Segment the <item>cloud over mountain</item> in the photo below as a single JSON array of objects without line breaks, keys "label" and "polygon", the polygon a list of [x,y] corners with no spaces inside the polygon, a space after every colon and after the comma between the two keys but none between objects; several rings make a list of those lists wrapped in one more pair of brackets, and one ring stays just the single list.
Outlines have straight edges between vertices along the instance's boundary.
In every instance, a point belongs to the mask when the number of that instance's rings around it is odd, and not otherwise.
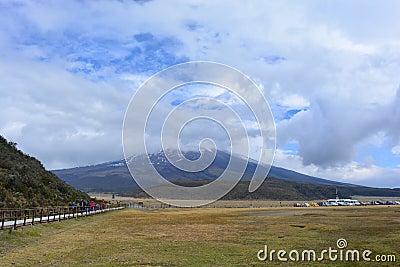
[{"label": "cloud over mountain", "polygon": [[[393,26],[398,24],[399,1],[388,1],[384,3],[359,1],[311,1],[299,3],[291,1],[257,1],[249,3],[234,1],[199,2],[149,1],[110,1],[26,2],[4,1],[0,5],[0,101],[0,133],[19,144],[22,149],[39,158],[49,168],[69,167],[113,160],[122,157],[121,131],[124,112],[132,95],[147,78],[166,67],[191,60],[211,60],[231,65],[249,75],[262,89],[271,106],[277,125],[278,149],[276,164],[312,174],[331,172],[331,176],[317,175],[350,182],[380,185],[382,177],[390,177],[390,185],[399,185],[400,161],[397,151],[400,144],[400,78],[400,28]],[[222,92],[213,89],[207,93],[221,99],[227,99]],[[187,96],[184,91],[176,99]],[[208,130],[199,125],[197,129]]]}]

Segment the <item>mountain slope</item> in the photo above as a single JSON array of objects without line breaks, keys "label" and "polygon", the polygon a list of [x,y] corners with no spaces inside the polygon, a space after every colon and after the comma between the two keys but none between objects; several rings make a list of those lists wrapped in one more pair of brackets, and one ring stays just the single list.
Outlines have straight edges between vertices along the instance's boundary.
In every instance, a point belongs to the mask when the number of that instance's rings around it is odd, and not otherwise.
[{"label": "mountain slope", "polygon": [[25,207],[44,206],[63,205],[67,205],[74,201],[90,198],[87,194],[77,190],[60,179],[52,173],[46,170],[38,160],[25,154],[16,148],[16,144],[11,142],[0,136],[0,208]]},{"label": "mountain slope", "polygon": [[[338,188],[342,198],[355,195],[398,196],[400,193],[400,189],[372,188],[337,182],[301,174],[290,170],[272,166],[268,177],[261,187],[253,193],[248,193],[248,187],[249,181],[257,165],[254,161],[249,161],[244,175],[241,181],[225,198],[230,199],[249,199],[253,198],[268,199],[293,200],[331,198],[335,197],[335,189]],[[112,192],[121,193],[126,195],[145,196],[145,194],[132,179],[124,160],[120,160],[91,166],[54,171],[54,173],[71,185],[86,191],[99,192]],[[149,157],[152,164],[161,174],[169,180],[177,184],[188,186],[199,186],[210,182],[216,178],[222,173],[228,163],[230,155],[222,151],[218,151],[215,160],[209,167],[202,171],[197,173],[190,173],[179,170],[169,163],[166,157],[165,153],[176,153],[173,151],[159,151],[158,153],[150,154]],[[139,168],[141,164],[147,164],[145,160],[145,155],[140,155],[131,159]],[[195,159],[199,157],[199,152],[185,152],[185,156],[190,159]]]},{"label": "mountain slope", "polygon": [[135,182],[134,182],[124,161],[122,159],[121,161],[109,162],[91,166],[73,168],[69,169],[53,170],[54,173],[63,180],[74,187],[89,192],[116,192],[118,193],[131,191],[138,188]]},{"label": "mountain slope", "polygon": [[[87,191],[114,192],[123,192],[135,190],[137,187],[130,174],[124,160],[120,160],[91,166],[52,171],[63,180],[77,188]],[[150,160],[155,168],[168,180],[176,182],[202,181],[202,183],[210,182],[218,177],[225,169],[228,164],[230,156],[227,152],[218,151],[214,162],[207,168],[201,172],[193,173],[182,171],[173,166],[167,159],[165,154],[168,153],[174,154],[174,151],[160,152],[149,155]],[[278,167],[272,166],[268,176],[292,182],[309,183],[324,185],[332,185],[336,186],[343,185],[352,185],[327,180],[305,175]],[[247,167],[243,176],[242,181],[249,181],[258,165],[253,161],[249,161]],[[140,155],[132,159],[134,164],[140,168],[141,164],[146,164],[145,155]],[[196,159],[200,156],[198,152],[185,152],[185,156],[190,159]]]},{"label": "mountain slope", "polygon": [[272,167],[269,174],[268,173],[268,177],[272,177],[292,182],[305,183],[309,183],[321,185],[340,186],[358,186],[356,185],[347,183],[343,183],[329,180],[315,177],[303,174],[290,170],[278,167],[272,166]]}]

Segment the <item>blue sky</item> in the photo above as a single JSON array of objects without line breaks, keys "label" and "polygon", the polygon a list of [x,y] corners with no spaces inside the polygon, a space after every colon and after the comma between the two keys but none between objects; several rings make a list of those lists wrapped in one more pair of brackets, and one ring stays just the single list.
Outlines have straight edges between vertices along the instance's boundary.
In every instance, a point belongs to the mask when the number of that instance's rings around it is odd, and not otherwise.
[{"label": "blue sky", "polygon": [[121,131],[124,112],[132,95],[143,82],[158,71],[175,64],[195,60],[215,61],[233,66],[248,75],[262,90],[272,109],[277,129],[277,151],[275,157],[275,165],[325,178],[374,186],[400,187],[400,27],[398,21],[399,1],[252,1],[248,4],[241,1],[137,1],[1,1],[0,6],[0,134],[16,142],[21,149],[38,158],[50,169],[97,163],[122,158]]}]

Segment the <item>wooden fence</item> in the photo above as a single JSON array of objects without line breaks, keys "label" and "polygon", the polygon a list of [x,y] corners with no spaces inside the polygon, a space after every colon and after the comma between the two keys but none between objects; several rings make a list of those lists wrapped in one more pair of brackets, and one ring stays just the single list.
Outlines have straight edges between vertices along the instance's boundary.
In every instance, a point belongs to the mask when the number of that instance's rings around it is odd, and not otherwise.
[{"label": "wooden fence", "polygon": [[108,204],[104,208],[93,210],[89,206],[83,207],[68,207],[64,206],[60,207],[42,207],[19,209],[0,209],[0,230],[7,229],[15,229],[18,227],[29,225],[34,225],[40,223],[46,223],[87,216],[103,213],[108,211],[117,210],[125,208],[125,205]]}]

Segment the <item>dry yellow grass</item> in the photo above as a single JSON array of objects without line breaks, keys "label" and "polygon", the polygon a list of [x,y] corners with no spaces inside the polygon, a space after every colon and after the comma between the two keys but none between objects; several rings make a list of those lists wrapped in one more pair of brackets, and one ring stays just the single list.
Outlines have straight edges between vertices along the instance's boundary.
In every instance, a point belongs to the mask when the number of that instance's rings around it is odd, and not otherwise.
[{"label": "dry yellow grass", "polygon": [[[255,254],[266,244],[271,248],[288,250],[295,249],[311,249],[320,250],[330,246],[334,247],[338,238],[346,238],[351,248],[364,249],[368,248],[376,253],[387,254],[396,254],[399,262],[400,236],[400,207],[359,207],[327,208],[317,207],[315,208],[205,208],[183,209],[158,209],[146,211],[131,209],[103,214],[97,216],[37,226],[31,226],[20,229],[11,235],[6,232],[1,232],[0,239],[3,243],[0,266],[265,266],[270,265],[297,266],[301,263],[259,262]],[[333,265],[354,266],[356,263],[340,263],[324,262]],[[399,266],[392,263],[380,264],[377,266]],[[314,266],[309,261],[302,266]],[[357,266],[365,266],[365,262],[360,262]]]}]

